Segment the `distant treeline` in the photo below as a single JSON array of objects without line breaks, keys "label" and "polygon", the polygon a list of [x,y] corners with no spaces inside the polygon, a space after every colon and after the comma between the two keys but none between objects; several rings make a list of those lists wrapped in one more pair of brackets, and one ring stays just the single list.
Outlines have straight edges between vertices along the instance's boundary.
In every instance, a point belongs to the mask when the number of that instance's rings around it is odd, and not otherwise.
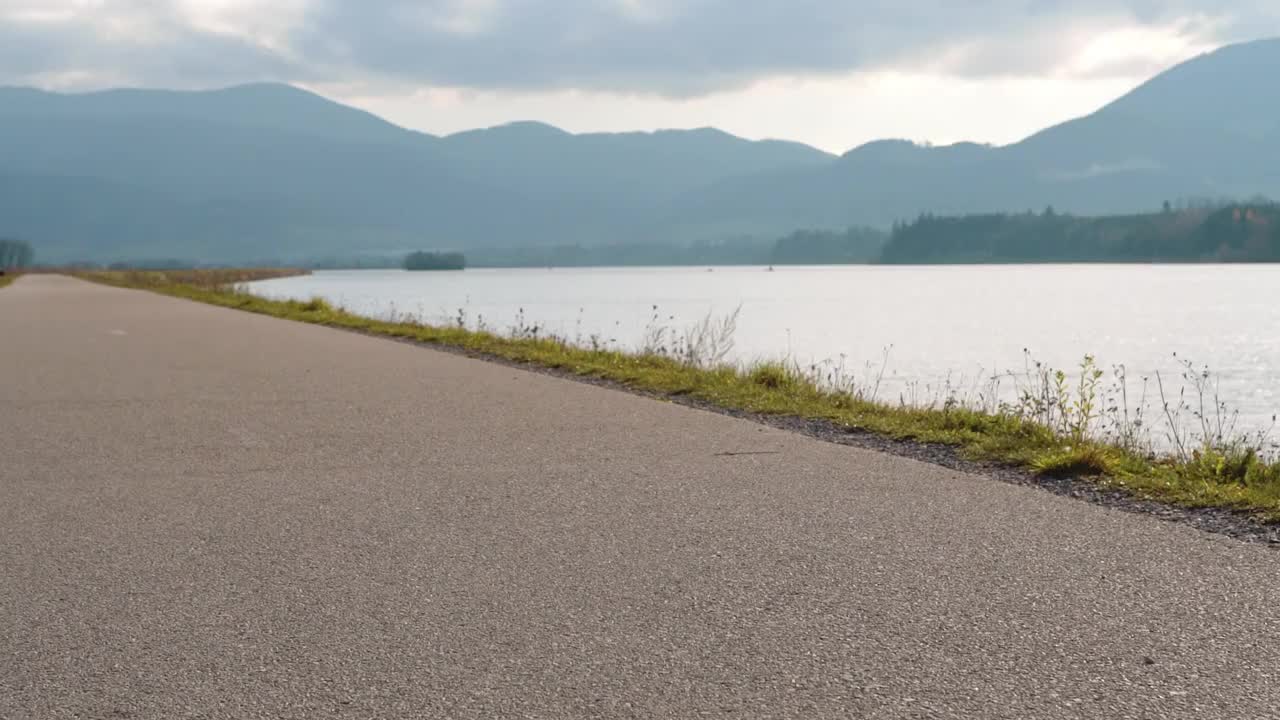
[{"label": "distant treeline", "polygon": [[875,261],[888,237],[886,232],[869,228],[851,228],[843,231],[803,230],[776,240],[747,237],[685,244],[643,243],[627,243],[587,246],[577,244],[512,248],[484,248],[468,251],[469,262],[476,267],[542,267],[743,265],[864,263]]},{"label": "distant treeline", "polygon": [[555,246],[536,246],[509,248],[480,248],[469,252],[473,265],[489,267],[581,267],[604,266],[680,266],[761,264],[767,261],[772,242],[748,239],[733,239],[717,242],[704,242],[685,245],[661,243],[623,243],[599,245],[568,244]]},{"label": "distant treeline", "polygon": [[412,271],[447,270],[463,270],[466,266],[466,258],[462,253],[454,252],[433,252],[419,251],[408,254],[404,259],[403,264],[404,269]]},{"label": "distant treeline", "polygon": [[24,241],[13,239],[0,238],[0,270],[24,268],[30,266],[34,260],[34,251],[31,245]]},{"label": "distant treeline", "polygon": [[1176,211],[1168,205],[1159,213],[1089,218],[1055,213],[1051,208],[1040,214],[992,214],[955,217],[923,215],[913,222],[895,225],[880,261],[892,264],[951,263],[1109,262],[1260,262],[1280,260],[1280,205],[1264,201],[1211,208],[1196,207]]},{"label": "distant treeline", "polygon": [[773,248],[771,264],[855,264],[870,263],[879,258],[888,238],[888,234],[878,228],[852,227],[843,232],[808,230],[799,231],[778,240]]}]

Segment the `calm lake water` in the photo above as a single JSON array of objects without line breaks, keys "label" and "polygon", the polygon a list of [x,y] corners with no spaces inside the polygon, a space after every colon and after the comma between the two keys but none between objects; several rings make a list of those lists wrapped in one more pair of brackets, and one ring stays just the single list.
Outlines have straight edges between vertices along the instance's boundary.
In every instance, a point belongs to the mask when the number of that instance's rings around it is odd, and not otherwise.
[{"label": "calm lake water", "polygon": [[[740,308],[732,360],[789,358],[801,364],[843,365],[846,374],[871,383],[884,367],[880,398],[928,400],[947,385],[975,395],[992,375],[1024,371],[1026,353],[1054,367],[1073,369],[1087,352],[1105,369],[1126,365],[1133,395],[1140,392],[1142,378],[1161,372],[1168,386],[1182,387],[1180,358],[1211,368],[1223,399],[1240,412],[1245,429],[1265,429],[1280,406],[1280,266],[1062,266],[794,267],[632,268],[469,270],[461,272],[341,271],[255,283],[252,290],[267,297],[307,299],[318,295],[358,313],[382,317],[410,314],[431,322],[452,322],[462,315],[468,325],[507,330],[520,321],[583,342],[592,334],[623,348],[635,348],[653,323],[683,329],[710,314],[724,316]],[[1013,382],[1004,381],[1000,392],[1011,393]]]}]

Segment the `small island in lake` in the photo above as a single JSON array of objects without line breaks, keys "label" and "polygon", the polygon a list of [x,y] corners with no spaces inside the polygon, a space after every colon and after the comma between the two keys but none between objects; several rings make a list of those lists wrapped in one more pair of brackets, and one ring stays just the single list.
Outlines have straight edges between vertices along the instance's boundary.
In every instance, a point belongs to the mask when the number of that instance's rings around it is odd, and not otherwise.
[{"label": "small island in lake", "polygon": [[406,270],[413,271],[444,270],[460,270],[465,269],[466,262],[465,257],[462,253],[454,252],[431,252],[419,251],[411,253],[405,257],[403,265]]}]

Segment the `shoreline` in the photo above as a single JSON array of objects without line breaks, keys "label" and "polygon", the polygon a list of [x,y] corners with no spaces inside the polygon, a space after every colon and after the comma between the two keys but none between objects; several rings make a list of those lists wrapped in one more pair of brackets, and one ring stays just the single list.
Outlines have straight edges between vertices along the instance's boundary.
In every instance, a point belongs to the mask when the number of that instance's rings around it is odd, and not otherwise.
[{"label": "shoreline", "polygon": [[601,387],[743,420],[807,436],[824,442],[880,452],[967,473],[981,475],[1004,483],[1037,488],[1054,494],[1129,513],[1151,516],[1163,521],[1186,525],[1207,533],[1226,536],[1242,542],[1265,543],[1280,550],[1280,521],[1260,521],[1245,511],[1216,507],[1184,507],[1157,500],[1141,498],[1118,489],[1100,486],[1095,479],[1041,475],[1009,464],[965,458],[958,446],[888,436],[819,419],[761,413],[735,409],[696,399],[684,394],[667,394],[648,391],[610,379],[581,375],[570,370],[511,360],[501,356],[357,329],[329,326],[345,331],[498,364],[508,367]]},{"label": "shoreline", "polygon": [[1152,515],[1242,540],[1280,544],[1280,468],[1235,445],[1206,445],[1192,457],[1148,456],[1079,435],[1073,437],[1025,419],[953,408],[925,410],[871,402],[820,387],[785,366],[767,363],[744,369],[723,366],[701,367],[677,362],[673,357],[574,347],[560,339],[533,336],[507,337],[459,328],[379,321],[336,309],[318,298],[309,302],[268,300],[214,284],[204,286],[175,282],[163,273],[84,273],[80,277],[105,284],[140,289],[231,308],[389,338],[623,390],[794,431],[831,442],[864,447],[948,467],[978,472],[1005,482],[1033,486],[1118,509]]}]

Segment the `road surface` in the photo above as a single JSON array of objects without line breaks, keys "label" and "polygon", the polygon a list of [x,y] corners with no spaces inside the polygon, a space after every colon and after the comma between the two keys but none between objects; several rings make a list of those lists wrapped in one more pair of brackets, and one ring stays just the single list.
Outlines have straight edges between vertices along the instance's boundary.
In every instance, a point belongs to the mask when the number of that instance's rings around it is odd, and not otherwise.
[{"label": "road surface", "polygon": [[404,344],[57,277],[27,276],[0,296],[0,718],[447,718],[710,717],[1275,718],[1280,702],[1280,552],[956,471],[811,439],[723,416]]}]

